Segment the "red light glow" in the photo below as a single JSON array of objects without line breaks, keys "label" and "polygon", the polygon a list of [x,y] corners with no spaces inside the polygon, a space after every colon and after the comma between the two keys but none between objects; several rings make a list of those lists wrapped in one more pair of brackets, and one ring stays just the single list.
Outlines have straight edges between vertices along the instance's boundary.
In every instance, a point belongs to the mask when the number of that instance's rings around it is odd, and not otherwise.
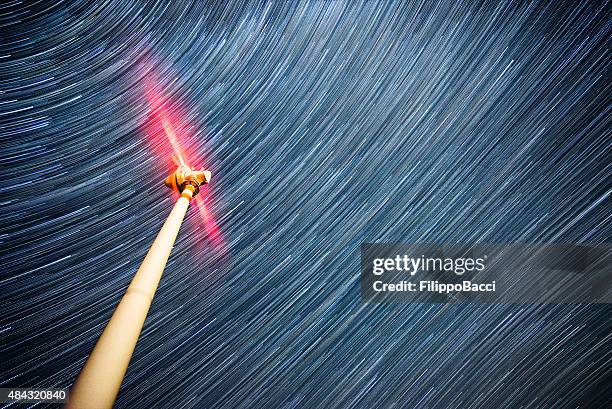
[{"label": "red light glow", "polygon": [[[197,146],[197,142],[190,132],[191,125],[185,120],[186,116],[177,103],[173,101],[162,93],[152,75],[144,79],[145,95],[151,109],[149,120],[146,126],[146,132],[149,136],[151,145],[159,158],[165,163],[168,173],[173,172],[179,164],[199,168],[205,163],[204,159],[194,154]],[[221,251],[225,248],[224,243],[219,226],[207,203],[209,199],[209,191],[205,185],[192,203],[196,208],[210,242]]]}]

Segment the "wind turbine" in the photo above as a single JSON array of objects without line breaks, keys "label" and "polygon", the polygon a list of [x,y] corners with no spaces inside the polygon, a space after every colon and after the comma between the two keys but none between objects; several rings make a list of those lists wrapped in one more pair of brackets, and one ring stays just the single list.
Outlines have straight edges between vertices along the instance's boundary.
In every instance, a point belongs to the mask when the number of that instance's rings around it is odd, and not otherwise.
[{"label": "wind turbine", "polygon": [[118,393],[151,304],[176,238],[191,200],[198,194],[202,186],[210,182],[211,172],[203,169],[195,170],[186,164],[175,133],[166,115],[162,114],[160,119],[165,133],[173,148],[179,162],[178,167],[164,182],[170,188],[180,193],[179,197],[131,282],[72,387],[69,396],[69,400],[65,407],[69,409],[97,409],[112,408]]}]

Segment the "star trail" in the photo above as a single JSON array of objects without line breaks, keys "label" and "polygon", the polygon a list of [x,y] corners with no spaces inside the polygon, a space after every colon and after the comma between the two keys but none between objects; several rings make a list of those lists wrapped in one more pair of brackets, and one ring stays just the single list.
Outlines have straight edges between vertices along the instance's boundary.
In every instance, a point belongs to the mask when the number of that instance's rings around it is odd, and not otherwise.
[{"label": "star trail", "polygon": [[81,1],[8,1],[0,5],[0,387],[70,387],[175,201],[162,182],[174,166],[152,121],[156,113],[146,88],[151,82],[172,108],[171,122],[193,165],[208,167],[214,177],[186,216],[116,403],[117,408],[519,408],[612,407],[612,308],[608,305],[517,305],[367,304],[360,298],[360,245],[365,242],[446,243],[609,243],[612,237],[611,56],[612,8],[609,2],[587,1],[318,1],[298,2],[85,0]]}]

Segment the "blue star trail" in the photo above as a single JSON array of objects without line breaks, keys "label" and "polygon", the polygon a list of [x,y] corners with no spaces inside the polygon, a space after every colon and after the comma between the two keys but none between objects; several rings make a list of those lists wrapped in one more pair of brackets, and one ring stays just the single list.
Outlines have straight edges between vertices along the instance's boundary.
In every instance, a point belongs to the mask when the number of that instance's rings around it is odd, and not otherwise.
[{"label": "blue star trail", "polygon": [[5,1],[0,7],[0,387],[70,387],[173,204],[172,194],[161,184],[169,172],[146,129],[152,113],[143,84],[149,79],[180,108],[183,133],[190,133],[190,148],[214,174],[203,195],[224,243],[213,242],[196,208],[190,209],[171,256],[116,403],[117,408],[541,408],[610,407],[612,403],[612,308],[607,305],[458,305],[424,304],[370,305],[362,301],[359,289],[359,247],[363,242],[494,243],[609,243],[611,239],[611,62],[612,8],[609,2],[584,1],[464,2],[456,1],[364,2],[110,1]]}]

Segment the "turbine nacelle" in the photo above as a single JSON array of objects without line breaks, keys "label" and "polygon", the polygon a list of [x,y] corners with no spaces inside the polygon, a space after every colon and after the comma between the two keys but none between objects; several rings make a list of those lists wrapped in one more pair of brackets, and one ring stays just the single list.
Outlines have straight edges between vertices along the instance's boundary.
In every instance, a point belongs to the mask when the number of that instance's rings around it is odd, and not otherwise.
[{"label": "turbine nacelle", "polygon": [[180,165],[175,172],[168,176],[164,183],[168,187],[181,193],[188,186],[192,186],[194,189],[193,196],[197,195],[201,186],[209,183],[211,178],[211,172],[203,169],[197,170],[193,169],[186,165]]}]

